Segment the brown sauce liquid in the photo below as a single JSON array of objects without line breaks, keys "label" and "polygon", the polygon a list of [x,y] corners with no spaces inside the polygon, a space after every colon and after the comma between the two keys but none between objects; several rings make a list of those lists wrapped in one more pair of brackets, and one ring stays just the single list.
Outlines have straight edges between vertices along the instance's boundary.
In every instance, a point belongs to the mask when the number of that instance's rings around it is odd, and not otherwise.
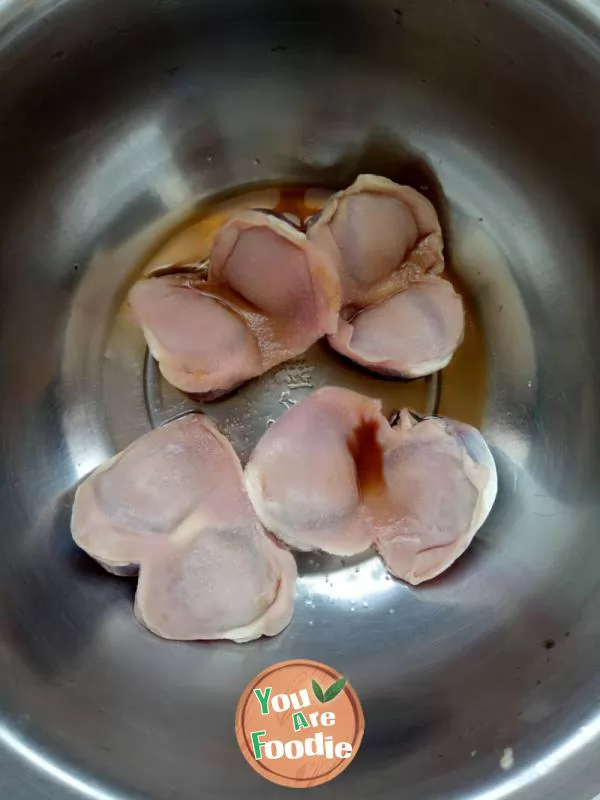
[{"label": "brown sauce liquid", "polygon": [[280,198],[274,210],[281,214],[293,214],[299,218],[303,225],[309,217],[320,210],[321,206],[311,205],[306,201],[306,193],[307,187],[285,187],[280,189]]},{"label": "brown sauce liquid", "polygon": [[441,389],[437,411],[439,415],[457,419],[477,427],[481,427],[487,396],[488,372],[486,345],[481,324],[476,312],[474,303],[465,285],[451,268],[447,268],[441,276],[451,282],[463,299],[465,314],[465,330],[463,340],[450,363],[441,373]]},{"label": "brown sauce liquid", "polygon": [[383,451],[377,435],[381,425],[375,420],[366,420],[354,429],[348,443],[349,450],[354,460],[359,484],[363,498],[376,493],[380,491],[384,484],[384,472]]}]

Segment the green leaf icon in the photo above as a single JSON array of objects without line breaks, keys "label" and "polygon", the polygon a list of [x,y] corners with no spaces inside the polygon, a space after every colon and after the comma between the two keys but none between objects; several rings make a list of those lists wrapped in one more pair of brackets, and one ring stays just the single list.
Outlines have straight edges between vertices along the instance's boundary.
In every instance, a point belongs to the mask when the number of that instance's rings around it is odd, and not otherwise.
[{"label": "green leaf icon", "polygon": [[342,677],[329,686],[324,693],[322,689],[315,679],[312,680],[312,687],[316,698],[323,704],[335,699],[343,689],[347,681],[346,677]]},{"label": "green leaf icon", "polygon": [[344,676],[336,681],[326,690],[324,694],[324,698],[323,702],[328,702],[332,700],[339,695],[339,694],[343,689],[347,681],[347,680]]},{"label": "green leaf icon", "polygon": [[321,703],[325,703],[324,694],[320,686],[317,681],[313,679],[312,682],[312,686],[315,696]]}]

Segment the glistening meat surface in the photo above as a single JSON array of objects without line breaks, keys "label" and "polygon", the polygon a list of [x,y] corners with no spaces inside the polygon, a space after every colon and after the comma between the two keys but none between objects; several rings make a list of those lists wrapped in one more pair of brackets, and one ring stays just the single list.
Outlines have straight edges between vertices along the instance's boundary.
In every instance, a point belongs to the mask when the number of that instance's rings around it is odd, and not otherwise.
[{"label": "glistening meat surface", "polygon": [[208,278],[204,280],[190,273],[144,278],[130,290],[129,302],[164,377],[178,389],[214,400],[240,384],[305,351],[321,337],[336,330],[340,304],[339,278],[329,256],[313,244],[290,223],[265,212],[247,211],[235,216],[220,229],[215,236],[209,261]]},{"label": "glistening meat surface", "polygon": [[434,206],[424,196],[411,187],[399,185],[383,177],[365,174],[358,177],[350,187],[332,196],[325,206],[317,221],[308,230],[308,238],[332,258],[340,274],[342,293],[342,308],[360,309],[385,299],[406,288],[411,280],[426,274],[438,274],[444,269],[442,232]]},{"label": "glistening meat surface", "polygon": [[411,187],[399,185],[376,175],[360,175],[349,188],[335,195],[328,201],[316,223],[308,231],[309,238],[330,255],[338,269],[342,291],[342,302],[338,330],[328,338],[331,346],[341,354],[372,371],[404,377],[419,377],[439,370],[448,363],[462,339],[464,320],[462,301],[449,282],[435,277],[444,269],[442,232],[435,209],[425,197]]},{"label": "glistening meat surface", "polygon": [[462,300],[448,281],[434,277],[424,277],[412,283],[407,289],[379,303],[369,306],[347,321],[341,318],[337,333],[328,339],[335,350],[368,369],[384,374],[412,378],[427,375],[446,367],[463,338],[465,321]]},{"label": "glistening meat surface", "polygon": [[414,585],[442,573],[467,547],[488,514],[496,494],[496,467],[481,434],[470,426],[438,418],[417,419],[406,410],[400,414],[398,423],[392,427],[381,413],[379,402],[345,389],[328,387],[319,390],[284,414],[262,437],[245,471],[248,493],[263,524],[289,545],[301,550],[319,550],[338,555],[355,554],[374,544],[392,573]]},{"label": "glistening meat surface", "polygon": [[263,530],[244,491],[241,466],[231,446],[207,417],[190,413],[148,433],[87,477],[76,492],[71,524],[74,541],[106,569],[117,574],[139,574],[135,611],[140,621],[159,636],[169,639],[232,639],[240,642],[279,632],[291,621],[296,575],[295,559]]}]

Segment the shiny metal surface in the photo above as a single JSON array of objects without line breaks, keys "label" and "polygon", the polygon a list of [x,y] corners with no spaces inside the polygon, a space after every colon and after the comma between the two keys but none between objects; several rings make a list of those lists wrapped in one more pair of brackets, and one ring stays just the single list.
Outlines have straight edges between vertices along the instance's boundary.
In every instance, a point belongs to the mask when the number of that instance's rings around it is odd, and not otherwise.
[{"label": "shiny metal surface", "polygon": [[[367,735],[351,769],[310,797],[424,800],[590,800],[600,789],[600,424],[600,203],[600,6],[590,0],[134,0],[3,0],[0,4],[0,363],[2,371],[0,403],[0,796],[12,800],[105,800],[281,797],[284,793],[249,770],[235,744],[233,719],[237,698],[252,675],[277,660],[300,656],[325,661],[349,676],[364,705]],[[499,464],[500,498],[469,554],[443,579],[414,591],[385,578],[377,561],[325,565],[315,557],[302,559],[297,617],[280,637],[247,645],[165,645],[138,626],[131,615],[132,585],[104,574],[72,546],[68,529],[72,489],[96,464],[177,407],[119,327],[121,300],[134,271],[160,238],[201,201],[224,191],[277,179],[343,186],[360,168],[431,184],[444,220],[453,268],[473,296],[487,346],[485,408],[476,400],[481,365],[460,372],[461,393],[444,412],[460,417],[483,412],[483,427]]]}]

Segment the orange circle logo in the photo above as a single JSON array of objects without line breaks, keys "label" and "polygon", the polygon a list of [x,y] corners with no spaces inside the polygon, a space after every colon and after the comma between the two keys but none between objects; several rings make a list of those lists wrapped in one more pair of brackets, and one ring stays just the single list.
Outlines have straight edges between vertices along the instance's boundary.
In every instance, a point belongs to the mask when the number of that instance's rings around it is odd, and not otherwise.
[{"label": "orange circle logo", "polygon": [[278,663],[260,673],[248,684],[238,704],[236,715],[236,735],[241,751],[250,765],[265,778],[279,785],[297,788],[307,788],[328,782],[345,770],[357,753],[364,731],[364,716],[358,696],[345,677],[328,666],[311,660],[291,660]]}]

